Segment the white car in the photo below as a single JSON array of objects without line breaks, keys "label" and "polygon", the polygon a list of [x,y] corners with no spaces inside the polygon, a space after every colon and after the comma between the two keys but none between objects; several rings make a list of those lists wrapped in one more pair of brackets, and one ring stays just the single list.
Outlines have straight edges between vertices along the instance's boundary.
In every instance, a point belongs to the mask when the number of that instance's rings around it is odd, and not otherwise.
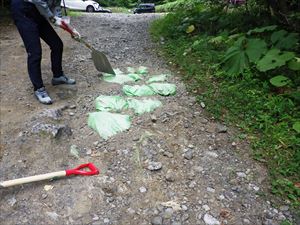
[{"label": "white car", "polygon": [[108,9],[105,9],[100,6],[97,2],[90,0],[62,0],[61,2],[61,6],[64,7],[68,8],[67,9],[83,11],[90,12],[105,12],[110,13],[112,12]]}]

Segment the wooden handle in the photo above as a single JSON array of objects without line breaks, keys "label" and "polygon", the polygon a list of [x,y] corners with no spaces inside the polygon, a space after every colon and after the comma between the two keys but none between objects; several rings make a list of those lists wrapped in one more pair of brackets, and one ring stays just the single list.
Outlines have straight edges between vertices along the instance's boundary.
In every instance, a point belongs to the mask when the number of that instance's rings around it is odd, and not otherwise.
[{"label": "wooden handle", "polygon": [[39,175],[38,175],[27,177],[11,180],[6,181],[2,182],[0,182],[0,187],[8,187],[17,185],[24,184],[37,181],[47,180],[55,178],[63,177],[66,176],[66,171],[59,171],[57,172],[50,173]]}]

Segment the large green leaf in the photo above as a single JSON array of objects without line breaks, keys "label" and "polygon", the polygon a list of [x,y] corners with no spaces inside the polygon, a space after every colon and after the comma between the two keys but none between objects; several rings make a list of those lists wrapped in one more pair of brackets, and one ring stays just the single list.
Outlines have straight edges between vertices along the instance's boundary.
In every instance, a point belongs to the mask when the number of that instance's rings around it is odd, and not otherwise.
[{"label": "large green leaf", "polygon": [[290,60],[295,57],[295,54],[292,52],[282,52],[278,49],[274,48],[270,50],[266,53],[266,54],[262,59],[258,61],[257,66],[258,70],[262,72],[263,72],[280,67],[286,64],[286,62]]},{"label": "large green leaf", "polygon": [[289,83],[290,83],[291,80],[289,78],[282,75],[277,75],[279,76],[276,76],[270,79],[270,83],[276,87],[281,87],[285,86]]},{"label": "large green leaf", "polygon": [[298,133],[300,133],[300,122],[299,121],[295,123],[294,122],[293,129]]},{"label": "large green leaf", "polygon": [[277,27],[277,25],[273,25],[264,27],[258,28],[256,28],[252,30],[249,30],[247,33],[247,35],[250,35],[254,33],[263,33],[267,31],[272,31],[276,29]]},{"label": "large green leaf", "polygon": [[245,51],[242,51],[240,48],[236,47],[230,47],[232,48],[228,49],[226,56],[224,60],[224,69],[230,74],[239,74],[243,72],[248,66],[249,63],[247,58],[246,55]]},{"label": "large green leaf", "polygon": [[249,57],[249,61],[252,62],[257,62],[262,55],[262,54],[266,53],[267,49],[267,45],[265,41],[261,39],[249,39],[248,42],[246,50],[247,56]]},{"label": "large green leaf", "polygon": [[249,62],[257,62],[262,55],[267,51],[267,45],[265,41],[260,39],[248,39],[244,37],[240,37],[234,44],[231,48],[228,49],[225,55],[225,57],[223,61],[224,65],[224,69],[230,74],[238,74],[243,73],[244,70],[248,67],[249,67]]},{"label": "large green leaf", "polygon": [[294,60],[289,61],[288,66],[288,68],[295,71],[299,71],[300,69],[300,58],[296,57],[294,58],[296,59],[292,59]]},{"label": "large green leaf", "polygon": [[274,32],[271,36],[271,40],[273,44],[274,44],[276,48],[288,50],[291,49],[293,49],[298,42],[299,42],[299,38],[297,33],[288,33],[288,32],[284,30],[279,30],[281,31]]}]

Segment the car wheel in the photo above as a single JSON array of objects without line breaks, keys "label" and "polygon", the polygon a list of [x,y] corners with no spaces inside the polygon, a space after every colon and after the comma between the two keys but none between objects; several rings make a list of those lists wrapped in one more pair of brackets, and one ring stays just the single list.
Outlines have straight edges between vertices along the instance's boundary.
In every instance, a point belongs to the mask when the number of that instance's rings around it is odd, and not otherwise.
[{"label": "car wheel", "polygon": [[89,5],[88,7],[87,5],[86,11],[89,12],[94,12],[95,10],[93,6]]}]

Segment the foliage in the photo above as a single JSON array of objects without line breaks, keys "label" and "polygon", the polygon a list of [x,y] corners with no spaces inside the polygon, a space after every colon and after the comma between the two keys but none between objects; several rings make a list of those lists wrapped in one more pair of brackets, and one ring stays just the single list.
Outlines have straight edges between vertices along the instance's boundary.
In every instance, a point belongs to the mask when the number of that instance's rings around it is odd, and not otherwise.
[{"label": "foliage", "polygon": [[[288,200],[294,205],[299,207],[300,190],[296,184],[300,179],[300,103],[299,44],[298,35],[293,31],[293,27],[285,27],[276,19],[272,18],[258,7],[248,7],[248,11],[243,8],[227,13],[222,9],[215,7],[208,8],[201,4],[187,10],[176,11],[153,23],[151,32],[155,40],[164,39],[163,49],[170,61],[174,62],[184,73],[184,78],[188,84],[188,88],[197,95],[198,100],[206,102],[206,108],[218,119],[237,125],[246,138],[251,141],[254,159],[267,164],[272,182],[272,193],[279,195]],[[192,24],[195,29],[191,32],[185,32]]]}]

